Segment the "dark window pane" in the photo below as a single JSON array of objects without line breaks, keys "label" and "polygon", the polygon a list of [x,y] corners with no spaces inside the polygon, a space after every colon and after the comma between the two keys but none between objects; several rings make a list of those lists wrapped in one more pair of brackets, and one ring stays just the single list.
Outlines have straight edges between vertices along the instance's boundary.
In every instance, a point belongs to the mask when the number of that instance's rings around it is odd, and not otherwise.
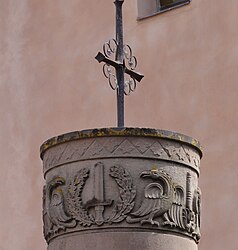
[{"label": "dark window pane", "polygon": [[176,8],[182,6],[191,2],[191,0],[137,0],[138,4],[138,17],[139,19],[147,17],[159,13]]},{"label": "dark window pane", "polygon": [[180,5],[184,3],[188,3],[191,1],[187,0],[157,0],[157,2],[158,2],[160,6],[158,6],[158,10],[163,10],[168,8],[177,7],[175,6]]}]

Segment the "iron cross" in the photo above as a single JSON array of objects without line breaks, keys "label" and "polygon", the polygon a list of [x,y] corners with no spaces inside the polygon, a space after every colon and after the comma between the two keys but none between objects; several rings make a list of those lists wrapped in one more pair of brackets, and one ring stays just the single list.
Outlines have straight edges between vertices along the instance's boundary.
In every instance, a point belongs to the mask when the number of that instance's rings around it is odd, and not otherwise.
[{"label": "iron cross", "polygon": [[[134,71],[137,65],[136,57],[132,55],[132,51],[129,45],[125,45],[123,41],[123,29],[122,6],[125,0],[115,0],[114,3],[116,7],[116,39],[112,39],[103,46],[103,53],[99,52],[95,58],[99,63],[104,62],[103,71],[104,75],[109,79],[109,83],[112,89],[117,90],[117,113],[118,127],[124,127],[124,95],[128,95],[135,90],[137,81],[140,82],[144,76],[144,75]],[[115,53],[115,61],[109,58]],[[125,81],[125,73],[130,79]],[[115,71],[115,74],[113,74],[113,67]]]}]

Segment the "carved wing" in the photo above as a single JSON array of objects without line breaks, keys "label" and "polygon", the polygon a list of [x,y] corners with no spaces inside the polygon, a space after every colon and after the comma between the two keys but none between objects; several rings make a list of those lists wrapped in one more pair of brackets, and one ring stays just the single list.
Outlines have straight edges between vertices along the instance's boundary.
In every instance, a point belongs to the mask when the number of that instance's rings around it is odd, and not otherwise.
[{"label": "carved wing", "polygon": [[133,212],[132,215],[137,216],[143,216],[147,215],[156,210],[160,210],[161,206],[162,206],[163,188],[159,183],[152,183],[148,185],[147,185],[145,189],[145,198],[142,203],[140,207],[137,211]]},{"label": "carved wing", "polygon": [[174,200],[171,207],[168,212],[164,216],[166,220],[164,223],[164,225],[168,225],[185,229],[184,220],[184,198],[184,192],[182,188],[182,187],[177,186],[175,189],[175,195]]},{"label": "carved wing", "polygon": [[163,189],[162,185],[161,185],[158,183],[152,183],[148,185],[147,185],[145,189],[145,198],[156,199],[161,198],[163,195]]},{"label": "carved wing", "polygon": [[172,222],[173,222],[175,226],[181,228],[185,229],[183,218],[184,209],[181,204],[179,204],[173,203],[171,208],[168,212],[169,217]]},{"label": "carved wing", "polygon": [[147,215],[156,210],[159,210],[161,206],[161,199],[147,198],[149,199],[144,199],[139,209],[136,211],[130,214],[134,216],[139,216],[139,217]]},{"label": "carved wing", "polygon": [[47,234],[45,235],[46,239],[60,230],[64,230],[68,227],[72,227],[76,226],[76,221],[71,218],[67,213],[64,204],[63,186],[65,185],[65,179],[61,177],[56,177],[50,181],[46,189],[46,199],[45,204],[46,208],[46,212],[51,223],[50,227],[48,230]]},{"label": "carved wing", "polygon": [[63,203],[63,198],[62,194],[58,193],[54,193],[52,196],[52,198],[50,204],[50,217],[53,219],[57,220],[59,222],[67,222],[72,219],[70,217],[66,215],[65,210]]}]

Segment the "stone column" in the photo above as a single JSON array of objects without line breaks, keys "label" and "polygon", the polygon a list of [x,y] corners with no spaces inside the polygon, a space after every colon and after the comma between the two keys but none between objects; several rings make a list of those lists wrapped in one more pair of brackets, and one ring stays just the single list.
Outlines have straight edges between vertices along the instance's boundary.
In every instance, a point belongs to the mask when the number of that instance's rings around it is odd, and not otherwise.
[{"label": "stone column", "polygon": [[199,167],[202,154],[200,146],[196,140],[181,134],[161,130],[134,128],[106,128],[73,132],[50,139],[41,146],[41,157],[43,161],[44,173],[46,184],[44,188],[43,207],[44,235],[48,245],[48,250],[106,250],[122,250],[126,249],[135,250],[196,250],[200,237],[200,206],[201,192],[198,186]]}]

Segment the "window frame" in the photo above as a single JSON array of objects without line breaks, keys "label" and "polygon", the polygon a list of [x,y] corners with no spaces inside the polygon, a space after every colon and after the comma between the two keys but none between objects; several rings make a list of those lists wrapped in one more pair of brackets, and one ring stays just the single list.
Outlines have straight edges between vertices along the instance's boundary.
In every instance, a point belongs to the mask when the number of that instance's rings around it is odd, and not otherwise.
[{"label": "window frame", "polygon": [[[149,13],[151,14],[147,14],[143,16],[139,16],[139,5],[138,8],[138,15],[137,20],[141,20],[147,18],[160,14],[161,14],[168,11],[184,6],[190,4],[192,0],[178,0],[178,2],[177,3],[173,3],[165,7],[162,7],[161,9],[160,3],[159,4],[157,3],[156,10],[155,8],[154,12]],[[161,1],[159,0],[157,0],[155,1],[159,2]],[[139,4],[138,0],[137,3]]]}]

